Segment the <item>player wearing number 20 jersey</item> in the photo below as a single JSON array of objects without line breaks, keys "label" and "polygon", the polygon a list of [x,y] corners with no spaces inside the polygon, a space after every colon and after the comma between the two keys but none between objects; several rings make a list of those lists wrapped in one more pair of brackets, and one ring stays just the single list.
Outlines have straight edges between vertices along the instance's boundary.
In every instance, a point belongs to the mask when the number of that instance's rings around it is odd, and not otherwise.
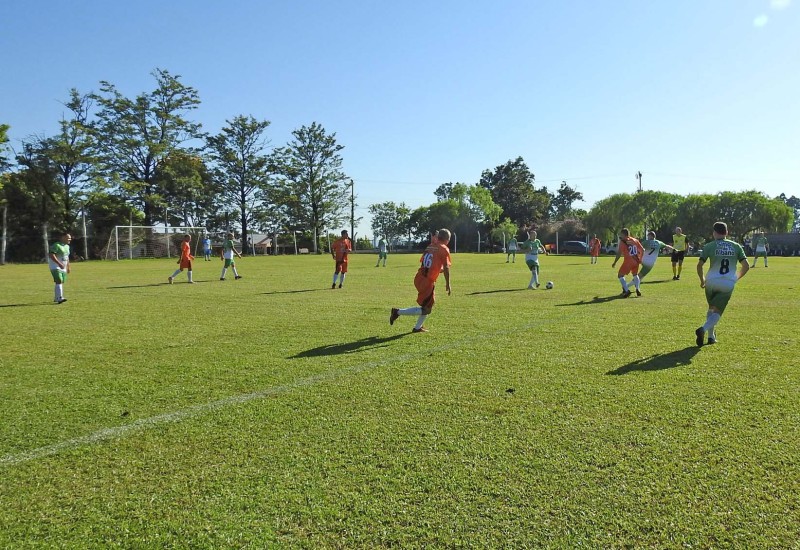
[{"label": "player wearing number 20 jersey", "polygon": [[[695,331],[697,345],[702,347],[705,334],[708,333],[708,344],[716,343],[716,335],[715,328],[732,295],[736,282],[746,274],[750,267],[742,247],[737,243],[727,239],[727,224],[718,221],[714,226],[714,240],[705,245],[702,249],[697,267],[697,271],[701,287],[705,289],[705,295],[708,306],[706,323]],[[703,265],[710,260],[708,272],[704,274]],[[737,273],[737,263],[741,263],[741,269]]]}]

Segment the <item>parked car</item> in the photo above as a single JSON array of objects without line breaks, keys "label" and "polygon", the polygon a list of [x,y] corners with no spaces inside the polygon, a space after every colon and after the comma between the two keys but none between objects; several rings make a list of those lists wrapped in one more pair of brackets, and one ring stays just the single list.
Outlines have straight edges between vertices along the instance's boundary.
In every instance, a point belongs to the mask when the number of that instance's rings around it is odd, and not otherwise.
[{"label": "parked car", "polygon": [[559,253],[563,254],[567,253],[580,254],[588,254],[589,250],[588,246],[585,242],[579,241],[565,241],[559,245]]}]

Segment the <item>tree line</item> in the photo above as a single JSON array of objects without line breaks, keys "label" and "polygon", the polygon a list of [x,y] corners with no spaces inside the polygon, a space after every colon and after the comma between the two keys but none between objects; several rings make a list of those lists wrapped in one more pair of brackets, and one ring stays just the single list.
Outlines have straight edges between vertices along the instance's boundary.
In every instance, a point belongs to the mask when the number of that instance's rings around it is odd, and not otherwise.
[{"label": "tree line", "polygon": [[307,234],[316,252],[323,231],[338,226],[347,216],[349,179],[342,169],[342,144],[318,122],[299,127],[285,146],[271,147],[267,132],[271,122],[242,114],[231,117],[218,134],[203,133],[201,124],[190,117],[201,105],[199,92],[165,69],[154,70],[155,87],[134,97],[124,96],[111,82],[101,81],[97,92],[82,93],[73,88],[64,104],[65,110],[56,135],[25,137],[18,151],[10,151],[7,125],[0,125],[0,201],[4,238],[15,261],[40,258],[40,234],[75,231],[79,219],[87,221],[89,232],[96,237],[90,256],[100,256],[99,249],[115,225],[201,226],[216,234],[236,227],[244,243],[251,232],[301,231]]},{"label": "tree line", "polygon": [[[115,225],[201,226],[216,234],[236,227],[244,243],[253,231],[272,234],[302,232],[316,252],[320,249],[320,237],[349,218],[353,226],[355,203],[352,180],[343,172],[342,144],[318,122],[295,129],[286,145],[273,148],[267,134],[271,122],[242,114],[231,117],[218,134],[209,134],[190,116],[202,105],[197,91],[166,70],[155,69],[153,90],[128,98],[111,83],[101,80],[98,92],[84,93],[71,89],[55,136],[28,136],[17,151],[10,150],[7,125],[0,124],[0,212],[3,235],[0,260],[5,260],[7,236],[14,261],[41,259],[41,238],[60,231],[76,231],[79,219],[95,238],[89,256],[97,257]],[[434,190],[434,203],[414,209],[390,201],[369,205],[372,231],[392,242],[424,241],[432,231],[448,226],[456,235],[453,245],[462,251],[490,248],[535,228],[544,241],[582,239],[596,232],[603,241],[615,241],[618,230],[626,226],[638,235],[651,228],[663,236],[679,224],[693,241],[701,242],[716,219],[726,220],[733,235],[740,239],[756,229],[772,231],[800,230],[800,199],[794,196],[770,198],[757,191],[682,196],[656,191],[612,195],[596,203],[589,212],[572,206],[584,196],[565,181],[554,192],[536,184],[535,175],[521,156],[481,173],[476,183],[448,182]]]},{"label": "tree line", "polygon": [[657,191],[614,194],[597,202],[589,211],[573,208],[574,202],[582,200],[582,194],[563,182],[555,192],[549,192],[546,187],[536,187],[534,174],[520,156],[492,170],[484,170],[476,184],[452,183],[441,184],[434,193],[436,202],[413,210],[402,203],[387,202],[370,205],[373,232],[393,242],[416,239],[423,240],[436,228],[449,227],[462,239],[455,242],[459,250],[475,250],[481,241],[485,249],[494,248],[514,236],[520,238],[531,230],[536,230],[543,242],[554,242],[557,234],[560,240],[586,240],[587,236],[595,234],[605,243],[616,243],[619,230],[626,226],[634,234],[643,236],[648,229],[665,238],[679,225],[692,242],[703,243],[710,237],[710,229],[717,220],[726,220],[732,235],[740,240],[757,229],[771,232],[800,231],[800,198],[783,194],[773,199],[758,191],[681,195]]}]

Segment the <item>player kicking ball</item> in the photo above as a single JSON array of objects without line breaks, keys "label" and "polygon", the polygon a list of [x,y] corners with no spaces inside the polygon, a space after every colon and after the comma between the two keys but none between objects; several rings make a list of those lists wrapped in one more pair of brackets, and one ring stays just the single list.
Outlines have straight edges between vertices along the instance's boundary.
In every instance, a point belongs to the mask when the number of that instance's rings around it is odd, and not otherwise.
[{"label": "player kicking ball", "polygon": [[621,255],[624,256],[623,262],[618,271],[618,278],[622,287],[622,297],[627,299],[631,294],[630,287],[625,278],[627,274],[632,274],[632,278],[631,283],[634,287],[637,296],[641,296],[639,270],[642,261],[643,253],[642,245],[638,239],[630,236],[630,231],[626,228],[622,228],[619,234],[619,240],[617,253],[611,268],[614,268]]},{"label": "player kicking ball", "polygon": [[231,268],[234,274],[236,280],[243,278],[238,273],[234,259],[234,255],[241,259],[241,254],[236,249],[233,241],[234,237],[234,233],[227,233],[220,255],[220,259],[224,261],[224,265],[221,273],[220,280],[224,282],[228,267]]},{"label": "player kicking ball", "polygon": [[539,277],[539,253],[548,254],[547,249],[543,246],[541,242],[537,237],[537,232],[533,231],[528,234],[528,239],[520,244],[520,249],[525,252],[525,258],[526,264],[531,272],[531,278],[527,288],[530,289],[538,288],[540,286]]}]

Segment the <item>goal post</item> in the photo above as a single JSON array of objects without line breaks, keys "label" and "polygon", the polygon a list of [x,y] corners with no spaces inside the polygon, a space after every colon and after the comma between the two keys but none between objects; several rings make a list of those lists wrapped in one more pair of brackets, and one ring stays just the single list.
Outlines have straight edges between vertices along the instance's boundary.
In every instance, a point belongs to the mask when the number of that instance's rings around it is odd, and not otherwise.
[{"label": "goal post", "polygon": [[209,234],[205,227],[183,226],[128,226],[116,226],[111,233],[105,250],[104,258],[114,260],[148,258],[169,258],[180,255],[181,243],[185,235],[191,235],[193,253],[195,257],[201,246],[201,241]]}]

